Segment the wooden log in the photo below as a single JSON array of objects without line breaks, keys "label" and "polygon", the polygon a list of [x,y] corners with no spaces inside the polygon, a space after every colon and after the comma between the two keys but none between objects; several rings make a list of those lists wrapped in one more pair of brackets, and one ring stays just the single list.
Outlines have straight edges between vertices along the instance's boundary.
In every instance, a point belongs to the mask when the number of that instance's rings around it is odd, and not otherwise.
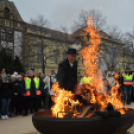
[{"label": "wooden log", "polygon": [[85,117],[88,113],[94,109],[92,105],[90,106],[85,106],[82,111],[80,115],[77,116],[77,118],[81,118]]}]

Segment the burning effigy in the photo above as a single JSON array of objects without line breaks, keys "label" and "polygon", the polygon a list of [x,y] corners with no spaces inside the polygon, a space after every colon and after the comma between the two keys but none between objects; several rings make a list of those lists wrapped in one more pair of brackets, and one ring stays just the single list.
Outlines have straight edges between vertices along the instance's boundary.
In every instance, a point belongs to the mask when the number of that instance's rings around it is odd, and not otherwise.
[{"label": "burning effigy", "polygon": [[[108,93],[105,91],[104,86],[103,78],[101,74],[101,71],[98,66],[98,57],[100,53],[99,46],[101,43],[101,38],[98,30],[93,27],[93,23],[92,18],[89,17],[86,28],[85,29],[86,33],[84,36],[85,40],[88,33],[90,34],[90,38],[84,45],[80,55],[84,60],[83,65],[85,69],[85,73],[92,79],[92,83],[86,83],[79,85],[80,90],[75,92],[76,93],[60,88],[58,82],[53,85],[52,89],[55,93],[52,99],[55,103],[51,110],[52,111],[46,111],[38,113],[33,115],[33,123],[36,128],[42,133],[46,133],[53,134],[51,133],[62,134],[78,134],[82,133],[87,134],[87,133],[96,134],[120,134],[125,132],[129,128],[133,125],[134,119],[134,110],[124,108],[123,104],[121,100],[121,93],[118,91],[120,87],[119,83],[116,78],[116,83]],[[119,76],[114,76],[117,77]]]}]

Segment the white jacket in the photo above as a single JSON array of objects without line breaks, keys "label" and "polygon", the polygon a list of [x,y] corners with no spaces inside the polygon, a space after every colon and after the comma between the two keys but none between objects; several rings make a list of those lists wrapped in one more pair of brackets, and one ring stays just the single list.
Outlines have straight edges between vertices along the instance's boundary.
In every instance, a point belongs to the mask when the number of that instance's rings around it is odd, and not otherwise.
[{"label": "white jacket", "polygon": [[[54,95],[54,93],[55,92],[51,91],[50,86],[50,77],[48,76],[46,76],[43,80],[43,81],[45,84],[44,89],[48,88],[49,92],[50,95]],[[56,78],[51,76],[51,82],[54,84],[55,82],[56,84]]]},{"label": "white jacket", "polygon": [[115,79],[112,77],[107,77],[107,81],[109,82],[109,86],[112,88],[115,84]]}]

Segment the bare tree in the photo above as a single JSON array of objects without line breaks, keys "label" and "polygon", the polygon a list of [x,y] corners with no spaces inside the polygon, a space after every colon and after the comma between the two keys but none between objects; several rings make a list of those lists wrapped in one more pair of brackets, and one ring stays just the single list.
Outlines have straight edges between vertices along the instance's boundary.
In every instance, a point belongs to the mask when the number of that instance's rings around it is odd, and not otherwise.
[{"label": "bare tree", "polygon": [[50,26],[50,22],[46,19],[45,18],[43,15],[38,15],[37,17],[33,19],[34,18],[31,18],[30,23],[37,26],[42,27],[49,27]]},{"label": "bare tree", "polygon": [[[134,26],[132,32],[127,32],[125,35],[124,44],[125,42],[124,52],[125,57],[126,55],[126,63],[129,64],[133,64],[133,68],[134,66],[134,58],[133,60],[134,53]],[[132,60],[128,60],[128,58],[131,58]]]},{"label": "bare tree", "polygon": [[108,26],[105,31],[112,39],[114,39],[118,40],[122,42],[124,41],[124,36],[125,36],[118,27],[119,26],[113,25],[115,26]]},{"label": "bare tree", "polygon": [[68,31],[69,31],[67,27],[62,25],[60,27],[60,31],[62,31],[64,35],[66,40],[69,40],[69,36]]},{"label": "bare tree", "polygon": [[103,16],[102,11],[98,10],[95,10],[94,9],[87,11],[83,10],[80,12],[79,17],[77,21],[75,19],[74,24],[72,27],[72,31],[76,31],[78,29],[87,25],[87,20],[88,22],[89,16],[90,16],[94,22],[94,28],[95,28],[101,31],[105,29],[104,28],[106,25],[106,18],[107,17]]},{"label": "bare tree", "polygon": [[[33,24],[33,27],[31,27],[37,31],[38,30],[41,34],[45,32],[44,27],[49,27],[50,26],[50,22],[46,19],[45,18],[43,15],[38,15],[35,19],[31,18],[30,23]],[[40,41],[39,43],[38,41],[31,46],[39,46],[38,54],[39,53],[41,53],[42,57],[41,55],[42,59],[41,57],[42,61],[42,69],[44,74],[45,65],[45,61],[46,62],[44,57],[45,55],[44,56],[44,51],[47,46],[48,45],[44,44],[43,37]]]},{"label": "bare tree", "polygon": [[[37,62],[38,59],[39,62],[40,60],[42,64],[42,68],[43,74],[46,66],[46,65],[48,58],[49,60],[53,59],[56,65],[57,64],[58,64],[59,59],[61,56],[62,58],[64,54],[65,56],[66,47],[70,45],[67,44],[66,46],[65,43],[62,43],[62,47],[61,44],[59,46],[56,41],[55,42],[53,45],[53,40],[51,43],[51,40],[49,39],[50,41],[46,42],[44,40],[46,37],[41,36],[39,40],[35,40],[32,38],[28,38],[28,42],[27,43],[31,44],[29,50],[26,51],[30,51],[32,52],[29,52],[27,57],[29,58],[31,62],[26,64],[31,64],[31,66],[33,65],[30,63],[38,63]],[[47,27],[50,26],[50,23],[45,19],[44,18],[42,15],[37,15],[39,16],[35,19],[31,19],[31,23],[33,24],[32,28],[35,30],[37,30],[42,34],[46,33],[46,35],[49,31],[48,28],[46,32],[46,28],[43,27]],[[64,35],[64,39],[63,42],[67,42],[69,39],[68,35],[69,36],[67,32],[68,32],[68,29],[66,27],[62,26],[61,27],[61,28],[63,32],[64,33],[60,33]],[[61,51],[61,46],[62,48],[63,53],[58,52]],[[57,44],[57,46],[55,48],[55,44]],[[33,57],[36,57],[36,61]],[[29,41],[31,42],[33,43],[29,43]],[[33,49],[35,51],[32,51]],[[54,47],[53,46],[54,44]]]},{"label": "bare tree", "polygon": [[125,39],[125,43],[127,44],[127,48],[128,46],[133,52],[134,50],[134,26],[133,29],[132,33],[128,32],[125,34],[125,38],[126,37]]}]

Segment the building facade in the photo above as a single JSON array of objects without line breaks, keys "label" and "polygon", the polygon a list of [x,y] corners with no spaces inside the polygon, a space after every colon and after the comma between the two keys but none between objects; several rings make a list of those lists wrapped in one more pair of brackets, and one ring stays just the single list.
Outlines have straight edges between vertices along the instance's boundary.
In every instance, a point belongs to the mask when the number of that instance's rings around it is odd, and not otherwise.
[{"label": "building facade", "polygon": [[[0,32],[1,30],[0,39],[0,49],[5,48],[6,48],[7,52],[11,54],[13,57],[18,56],[22,61],[24,65],[26,70],[33,68],[35,69],[35,72],[43,72],[47,75],[48,74],[50,70],[55,70],[57,73],[58,63],[60,63],[65,57],[66,59],[66,52],[68,48],[73,46],[73,44],[81,44],[82,46],[83,41],[78,39],[79,38],[80,38],[83,33],[83,29],[80,29],[69,35],[69,34],[57,31],[51,29],[30,24],[25,22],[20,15],[18,10],[13,2],[6,0],[0,0]],[[120,49],[117,47],[121,45],[121,43],[110,38],[106,33],[102,32],[100,32],[101,40],[102,38],[102,43],[100,46],[101,53],[99,57],[99,65],[102,71],[112,69],[112,67],[123,71],[124,65],[126,63],[124,55]],[[79,62],[78,67],[79,72],[83,72],[84,74],[84,69],[82,66],[82,57],[77,56],[77,58]],[[79,54],[80,52],[80,48],[78,52]]]}]

